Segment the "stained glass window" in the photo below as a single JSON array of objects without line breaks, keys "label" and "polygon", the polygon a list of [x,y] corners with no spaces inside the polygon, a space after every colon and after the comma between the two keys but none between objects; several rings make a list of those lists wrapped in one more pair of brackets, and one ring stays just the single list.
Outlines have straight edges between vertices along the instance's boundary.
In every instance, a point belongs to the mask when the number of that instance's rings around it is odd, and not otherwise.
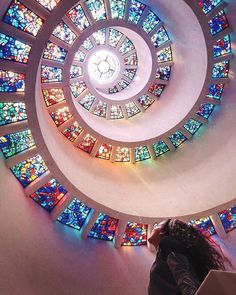
[{"label": "stained glass window", "polygon": [[18,62],[23,63],[27,63],[31,49],[31,46],[28,45],[20,41],[19,41],[12,37],[6,35],[2,33],[0,33],[0,58]]},{"label": "stained glass window", "polygon": [[118,84],[119,86],[122,90],[128,87],[130,83],[127,81],[122,79]]},{"label": "stained glass window", "polygon": [[112,241],[114,237],[116,229],[118,222],[118,220],[102,213],[100,213],[88,236],[89,237],[104,240]]},{"label": "stained glass window", "polygon": [[87,90],[87,87],[84,81],[80,81],[80,82],[73,83],[70,85],[71,89],[71,91],[74,97],[77,98],[86,88]]},{"label": "stained glass window", "polygon": [[103,0],[87,0],[86,3],[92,15],[96,22],[97,21],[106,19],[106,15],[105,6]]},{"label": "stained glass window", "polygon": [[219,100],[220,100],[224,89],[224,84],[211,84],[209,87],[209,92],[207,96],[214,99]]},{"label": "stained glass window", "polygon": [[230,36],[228,35],[227,34],[224,38],[217,40],[214,45],[214,57],[224,56],[225,55],[231,53],[231,45]]},{"label": "stained glass window", "polygon": [[112,19],[113,18],[123,19],[124,17],[125,12],[126,0],[110,0],[111,12]]},{"label": "stained glass window", "polygon": [[214,36],[215,35],[221,31],[229,27],[228,21],[226,16],[223,10],[216,15],[208,22],[210,27],[211,34]]},{"label": "stained glass window", "polygon": [[212,113],[214,109],[215,105],[207,103],[205,104],[201,104],[201,108],[200,106],[198,113],[197,111],[197,114],[207,119],[209,118]]},{"label": "stained glass window", "polygon": [[103,102],[100,99],[93,113],[98,116],[100,117],[104,117],[104,118],[106,117],[107,107],[107,103]]},{"label": "stained glass window", "polygon": [[4,136],[6,138],[7,142],[7,144],[3,147],[2,148],[2,152],[4,156],[6,159],[32,147],[36,144],[35,143],[34,141],[30,130],[26,130],[18,132],[9,134],[8,134]]},{"label": "stained glass window", "polygon": [[60,82],[62,81],[62,69],[55,67],[42,65],[41,68],[41,82],[43,83]]},{"label": "stained glass window", "polygon": [[41,27],[43,23],[43,20],[33,12],[17,0],[13,0],[6,13],[3,19],[4,22],[13,26],[34,36],[36,36]]},{"label": "stained glass window", "polygon": [[106,29],[104,28],[100,30],[97,30],[99,31],[93,33],[93,37],[95,40],[97,45],[104,45],[106,40]]},{"label": "stained glass window", "polygon": [[52,42],[48,41],[45,49],[43,54],[43,58],[60,62],[60,63],[64,63],[66,58],[67,50],[66,50]]},{"label": "stained glass window", "polygon": [[148,34],[151,32],[160,21],[160,20],[156,14],[151,11],[150,10],[147,16],[144,20],[142,26],[143,30]]},{"label": "stained glass window", "polygon": [[72,65],[70,71],[70,78],[77,78],[82,76],[82,67],[76,65]]},{"label": "stained glass window", "polygon": [[9,71],[0,70],[0,92],[23,92],[25,89],[25,75],[20,73],[17,73]]},{"label": "stained glass window", "polygon": [[163,49],[157,53],[157,59],[158,63],[160,63],[172,61],[173,57],[172,59],[172,51],[170,46],[168,47],[167,47]]},{"label": "stained glass window", "polygon": [[48,169],[45,163],[40,155],[31,158],[25,161],[19,163],[11,168],[11,170],[15,176],[19,181],[22,185],[24,188],[36,179],[45,173]]},{"label": "stained glass window", "polygon": [[156,157],[158,157],[168,152],[169,150],[169,149],[165,142],[161,140],[162,141],[159,141],[153,144],[153,148],[155,152]]},{"label": "stained glass window", "polygon": [[63,89],[57,88],[52,88],[50,89],[43,89],[42,91],[46,106],[48,107],[57,103],[61,102],[65,100],[64,96]]},{"label": "stained glass window", "polygon": [[219,218],[220,216],[221,221],[226,233],[236,228],[236,206],[234,206],[230,208],[219,213]]},{"label": "stained glass window", "polygon": [[214,65],[213,71],[212,78],[226,78],[228,77],[229,69],[229,60],[225,60],[215,64]]},{"label": "stained glass window", "polygon": [[135,69],[126,69],[124,72],[124,76],[128,77],[130,80],[133,80],[135,76],[137,70]]},{"label": "stained glass window", "polygon": [[156,48],[162,45],[168,41],[169,39],[169,37],[164,27],[161,27],[152,37],[151,39],[153,43]]},{"label": "stained glass window", "polygon": [[89,51],[90,50],[93,48],[93,45],[90,39],[88,38],[85,40],[84,41],[81,46],[85,49]]},{"label": "stained glass window", "polygon": [[141,112],[140,111],[140,110],[135,103],[131,102],[127,104],[125,104],[126,111],[129,118]]},{"label": "stained glass window", "polygon": [[146,109],[151,106],[154,102],[155,100],[151,98],[151,97],[146,94],[138,98],[139,103],[145,108],[143,109]]},{"label": "stained glass window", "polygon": [[86,54],[79,50],[78,50],[75,55],[75,60],[76,60],[80,62],[84,62],[86,55]]},{"label": "stained glass window", "polygon": [[65,188],[55,179],[51,179],[50,181],[40,188],[37,191],[30,195],[30,197],[45,209],[50,213],[53,209],[63,197],[64,197],[67,192]]},{"label": "stained glass window", "polygon": [[90,110],[90,109],[92,105],[95,100],[95,96],[94,96],[90,93],[89,93],[83,97],[79,102],[85,109]]},{"label": "stained glass window", "polygon": [[76,141],[75,140],[79,135],[82,131],[83,130],[82,127],[79,126],[78,122],[75,121],[72,125],[68,127],[62,132],[65,137],[72,142]]},{"label": "stained glass window", "polygon": [[64,107],[64,108],[59,109],[54,112],[53,112],[50,114],[53,120],[57,127],[58,127],[64,123],[65,122],[72,117],[72,115],[69,111],[68,107]]},{"label": "stained glass window", "polygon": [[171,68],[170,66],[166,66],[164,67],[159,67],[157,70],[156,74],[156,78],[159,79],[168,81],[170,77],[171,72]]},{"label": "stained glass window", "polygon": [[149,92],[153,94],[157,97],[161,97],[160,96],[165,88],[165,85],[159,84],[154,84],[149,87]]},{"label": "stained glass window", "polygon": [[199,4],[205,14],[207,14],[212,11],[215,7],[217,7],[218,4],[222,2],[222,0],[199,0]]},{"label": "stained glass window", "polygon": [[50,11],[52,11],[57,5],[60,1],[61,0],[36,0],[47,9]]},{"label": "stained glass window", "polygon": [[88,216],[89,212],[90,212],[91,208],[87,207],[84,203],[80,202],[79,200],[75,198],[58,218],[58,221],[70,227],[80,230]]},{"label": "stained glass window", "polygon": [[26,109],[25,104],[20,102],[18,103],[1,103],[0,101],[0,126],[9,124],[22,121],[27,119]]},{"label": "stained glass window", "polygon": [[80,149],[88,153],[91,153],[92,150],[96,141],[96,138],[95,138],[89,134],[87,134],[84,138],[82,142],[79,146]]},{"label": "stained glass window", "polygon": [[146,245],[147,243],[147,235],[148,225],[129,222],[127,225],[124,236],[123,235],[122,246],[137,246]]},{"label": "stained glass window", "polygon": [[128,20],[135,23],[136,24],[137,24],[146,6],[146,5],[140,2],[135,0],[131,0],[131,3],[129,11],[129,15]]},{"label": "stained glass window", "polygon": [[179,131],[176,132],[170,136],[169,137],[169,138],[174,146],[176,148],[181,145],[181,144],[187,140],[187,138]]},{"label": "stained glass window", "polygon": [[121,106],[119,105],[111,105],[110,110],[110,119],[120,119],[124,118],[123,112]]},{"label": "stained glass window", "polygon": [[197,120],[191,119],[184,125],[184,128],[192,134],[192,135],[196,133],[198,129],[202,126],[202,123],[198,122]]},{"label": "stained glass window", "polygon": [[116,47],[123,35],[122,33],[112,28],[109,28],[109,40],[108,42],[110,46],[115,47]]},{"label": "stained glass window", "polygon": [[137,162],[146,160],[151,158],[149,151],[147,147],[148,146],[139,146],[141,147],[136,147],[135,150],[135,161]]},{"label": "stained glass window", "polygon": [[68,26],[62,21],[56,26],[52,34],[59,39],[66,43],[70,45],[72,45],[72,44],[76,38],[76,36]]},{"label": "stained glass window", "polygon": [[130,162],[130,153],[129,148],[123,147],[118,147],[116,151],[116,155],[115,160],[117,162]]},{"label": "stained glass window", "polygon": [[122,55],[123,55],[134,49],[135,49],[135,48],[131,40],[127,38],[126,37],[124,41],[121,45],[119,49],[119,53],[120,51]]},{"label": "stained glass window", "polygon": [[108,144],[104,144],[102,145],[101,145],[97,152],[96,157],[106,160],[110,160],[111,154],[112,146]]},{"label": "stained glass window", "polygon": [[119,92],[118,88],[116,87],[118,86],[114,86],[114,87],[108,89],[108,93],[111,94],[113,94]]},{"label": "stained glass window", "polygon": [[195,220],[190,221],[190,223],[189,224],[193,226],[204,235],[208,237],[215,234],[215,229],[210,218],[211,217],[204,217],[206,218],[202,218]]},{"label": "stained glass window", "polygon": [[79,4],[68,12],[67,15],[71,20],[77,27],[80,31],[86,30],[85,29],[90,26],[89,22],[80,4]]}]

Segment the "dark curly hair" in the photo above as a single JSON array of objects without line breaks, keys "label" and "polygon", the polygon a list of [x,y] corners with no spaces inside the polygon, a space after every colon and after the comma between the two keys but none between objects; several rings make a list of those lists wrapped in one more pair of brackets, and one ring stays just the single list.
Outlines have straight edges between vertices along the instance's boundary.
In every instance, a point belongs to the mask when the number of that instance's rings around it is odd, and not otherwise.
[{"label": "dark curly hair", "polygon": [[224,255],[218,245],[210,238],[208,238],[199,232],[196,228],[191,225],[175,219],[168,219],[163,224],[160,235],[161,237],[168,236],[172,237],[181,243],[186,250],[186,254],[196,273],[201,283],[203,281],[208,273],[212,269],[221,270],[225,270],[224,261],[230,263]]}]

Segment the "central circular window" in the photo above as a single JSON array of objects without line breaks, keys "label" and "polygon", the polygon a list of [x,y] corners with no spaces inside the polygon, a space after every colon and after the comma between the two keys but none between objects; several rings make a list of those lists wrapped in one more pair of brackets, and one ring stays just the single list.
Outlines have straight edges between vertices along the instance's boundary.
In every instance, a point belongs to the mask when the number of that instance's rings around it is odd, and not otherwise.
[{"label": "central circular window", "polygon": [[88,64],[88,69],[89,75],[92,80],[96,80],[98,83],[103,84],[109,83],[116,79],[120,69],[120,65],[118,57],[114,54],[106,50],[100,50],[96,52],[90,57]]}]

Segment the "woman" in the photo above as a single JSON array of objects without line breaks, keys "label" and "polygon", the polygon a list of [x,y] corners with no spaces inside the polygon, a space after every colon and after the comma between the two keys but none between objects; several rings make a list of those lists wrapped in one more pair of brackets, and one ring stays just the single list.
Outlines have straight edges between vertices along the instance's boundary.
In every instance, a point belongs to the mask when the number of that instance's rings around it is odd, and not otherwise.
[{"label": "woman", "polygon": [[200,233],[194,227],[179,220],[173,220],[169,219],[159,224],[154,226],[153,232],[148,240],[157,250],[157,254],[156,259],[151,269],[150,276],[150,281],[148,291],[148,295],[178,295],[182,294],[187,295],[194,295],[202,282],[211,269],[218,269],[225,270],[224,261],[225,259],[221,253],[215,248],[215,244]]}]

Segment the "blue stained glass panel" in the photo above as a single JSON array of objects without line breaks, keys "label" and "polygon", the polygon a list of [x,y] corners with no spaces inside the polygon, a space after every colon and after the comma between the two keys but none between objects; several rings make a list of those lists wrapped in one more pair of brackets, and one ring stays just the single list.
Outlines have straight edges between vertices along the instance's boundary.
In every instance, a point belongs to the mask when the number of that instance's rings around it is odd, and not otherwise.
[{"label": "blue stained glass panel", "polygon": [[23,92],[25,89],[25,74],[17,73],[9,71],[0,70],[0,92]]},{"label": "blue stained glass panel", "polygon": [[151,32],[160,21],[159,17],[154,13],[151,11],[150,10],[147,16],[144,20],[142,26],[143,30],[148,34]]},{"label": "blue stained glass panel", "polygon": [[62,81],[62,69],[55,67],[48,66],[42,65],[41,68],[41,82],[43,83],[60,82]]},{"label": "blue stained glass panel", "polygon": [[118,223],[118,219],[116,219],[102,213],[100,213],[88,236],[89,237],[104,240],[112,241],[114,237],[116,229]]},{"label": "blue stained glass panel", "polygon": [[67,53],[67,52],[68,51],[52,42],[48,41],[48,42],[45,49],[43,54],[43,58],[46,59],[57,61],[64,64]]},{"label": "blue stained glass panel", "polygon": [[190,221],[189,224],[195,227],[200,232],[204,235],[208,237],[209,237],[215,234],[215,229],[210,218],[211,217],[204,217],[206,218],[202,218],[195,220]]},{"label": "blue stained glass panel", "polygon": [[64,197],[67,192],[65,188],[55,179],[50,180],[50,181],[40,188],[37,191],[30,195],[30,197],[45,209],[49,212],[51,212],[61,199]]},{"label": "blue stained glass panel", "polygon": [[227,78],[229,73],[229,64],[230,64],[229,60],[226,60],[222,61],[218,63],[214,64],[213,72],[212,74],[212,78]]},{"label": "blue stained glass panel", "polygon": [[136,147],[135,150],[135,161],[138,162],[146,160],[151,158],[149,151],[147,147],[148,146],[139,146],[141,147]]},{"label": "blue stained glass panel", "polygon": [[210,29],[212,36],[213,36],[225,29],[229,27],[228,21],[226,16],[223,10],[216,15],[208,22],[210,27]]},{"label": "blue stained glass panel", "polygon": [[70,45],[72,45],[72,44],[76,38],[76,36],[74,32],[62,21],[56,26],[56,27],[52,33],[52,35],[53,35],[64,42]]},{"label": "blue stained glass panel", "polygon": [[162,27],[152,36],[151,40],[156,48],[157,48],[162,45],[166,43],[168,40],[169,42],[169,37],[164,27]]},{"label": "blue stained glass panel", "polygon": [[86,3],[95,21],[103,20],[106,19],[106,12],[104,2],[103,0],[87,0]]},{"label": "blue stained glass panel", "polygon": [[218,213],[221,220],[223,226],[226,232],[227,233],[232,230],[236,228],[236,206],[234,206],[230,208],[223,211],[219,213]]},{"label": "blue stained glass panel", "polygon": [[139,102],[143,107],[145,109],[149,108],[154,102],[155,100],[151,98],[151,97],[146,94],[144,95],[143,95],[140,97],[138,99]]},{"label": "blue stained glass panel", "polygon": [[159,67],[157,70],[156,75],[156,79],[164,80],[168,81],[170,78],[171,70],[171,66],[167,66],[163,67]]},{"label": "blue stained glass panel", "polygon": [[20,103],[22,102],[16,103],[1,103],[0,101],[0,126],[18,122],[26,120],[27,118],[25,103]]},{"label": "blue stained glass panel", "polygon": [[6,35],[2,33],[0,33],[0,58],[18,62],[23,63],[27,63],[31,49],[31,46],[28,45],[12,37]]},{"label": "blue stained glass panel", "polygon": [[110,0],[111,12],[111,14],[112,18],[119,19],[123,19],[124,17],[125,12],[126,0]]},{"label": "blue stained glass panel", "polygon": [[55,8],[60,1],[61,0],[35,0],[37,1],[48,10],[51,11]]},{"label": "blue stained glass panel", "polygon": [[208,92],[207,97],[214,98],[212,99],[220,100],[224,89],[224,84],[211,84],[209,87],[209,94]]},{"label": "blue stained glass panel", "polygon": [[210,12],[219,5],[222,1],[223,0],[200,0],[199,3],[200,6],[205,14],[208,14]]},{"label": "blue stained glass panel", "polygon": [[198,120],[190,119],[184,126],[184,128],[192,134],[192,135],[196,133],[198,129],[202,126],[202,123],[197,121]]},{"label": "blue stained glass panel", "polygon": [[88,215],[90,212],[91,208],[90,208],[80,201],[78,199],[74,198],[73,200],[60,216],[58,217],[58,221],[70,227],[80,230],[88,216]]},{"label": "blue stained glass panel", "polygon": [[81,31],[82,31],[89,27],[90,25],[88,20],[85,14],[83,9],[80,4],[79,4],[68,12],[67,15],[71,20],[77,27]]},{"label": "blue stained glass panel", "polygon": [[90,110],[90,109],[92,105],[95,100],[95,96],[94,96],[90,93],[89,93],[86,95],[79,101],[80,105],[82,105],[85,109]]},{"label": "blue stained glass panel", "polygon": [[167,47],[163,49],[157,53],[157,59],[158,63],[169,62],[173,60],[171,47],[169,47],[171,46]]},{"label": "blue stained glass panel", "polygon": [[188,139],[179,131],[176,132],[170,136],[169,137],[169,138],[174,146],[175,148],[179,147],[182,143],[186,141]]},{"label": "blue stained glass panel", "polygon": [[216,41],[213,48],[214,50],[214,57],[224,56],[225,55],[231,53],[231,46],[230,35],[227,35],[223,37],[225,38],[220,39]]},{"label": "blue stained glass panel", "polygon": [[201,104],[201,108],[200,106],[198,113],[197,111],[197,114],[207,119],[209,118],[213,111],[215,107],[215,105],[207,103],[205,104]]},{"label": "blue stained glass panel", "polygon": [[146,6],[146,5],[140,2],[135,0],[131,0],[131,3],[129,11],[129,15],[128,20],[136,24],[138,23],[143,12]]},{"label": "blue stained glass panel", "polygon": [[170,151],[167,145],[164,141],[159,141],[153,144],[153,148],[155,152],[156,156],[157,157],[161,156],[163,154],[168,153],[166,152]]}]

